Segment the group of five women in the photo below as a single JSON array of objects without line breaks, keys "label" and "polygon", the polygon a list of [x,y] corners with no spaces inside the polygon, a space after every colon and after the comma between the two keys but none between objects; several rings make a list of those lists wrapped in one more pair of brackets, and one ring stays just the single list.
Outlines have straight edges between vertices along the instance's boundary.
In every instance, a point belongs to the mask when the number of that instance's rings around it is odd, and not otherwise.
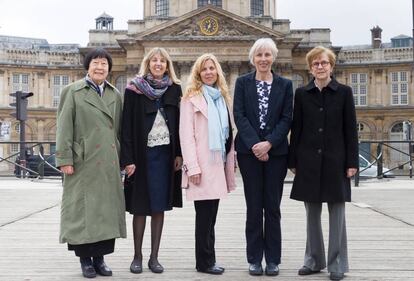
[{"label": "group of five women", "polygon": [[[339,83],[332,76],[335,59],[334,52],[323,47],[316,47],[307,54],[307,64],[314,78],[307,86],[297,89],[293,103],[292,82],[274,73],[272,68],[278,53],[275,43],[269,37],[256,40],[249,53],[249,59],[255,70],[238,78],[235,85],[233,110],[231,110],[231,95],[219,62],[213,54],[203,54],[195,60],[183,95],[170,55],[162,48],[155,48],[149,51],[143,59],[139,74],[126,85],[123,104],[118,92],[106,79],[112,67],[112,59],[104,49],[93,49],[85,58],[86,77],[63,89],[58,112],[56,163],[65,175],[62,204],[60,242],[65,244],[79,256],[83,275],[89,279],[98,275],[109,276],[113,273],[104,260],[104,255],[114,252],[115,238],[126,237],[124,209],[133,215],[134,256],[130,266],[131,273],[141,273],[143,269],[142,245],[147,216],[151,216],[151,252],[148,262],[149,269],[156,274],[165,270],[158,260],[158,255],[164,220],[164,212],[182,206],[182,188],[186,191],[187,200],[194,201],[195,213],[195,251],[197,271],[212,274],[222,274],[225,269],[216,263],[215,248],[215,225],[220,200],[235,188],[236,157],[243,181],[246,209],[246,249],[249,275],[278,275],[281,261],[281,218],[280,205],[288,166],[295,175],[291,198],[305,202],[307,217],[307,238],[304,264],[298,275],[314,274],[326,267],[320,216],[322,202],[328,202],[330,221],[328,268],[331,280],[341,280],[348,269],[344,202],[350,201],[350,179],[356,171],[358,156],[355,111],[351,89]],[[118,163],[126,175],[123,188]],[[233,142],[234,123],[238,130]],[[266,266],[263,271],[262,264],[264,255]],[[287,137],[290,130],[290,146]]]}]

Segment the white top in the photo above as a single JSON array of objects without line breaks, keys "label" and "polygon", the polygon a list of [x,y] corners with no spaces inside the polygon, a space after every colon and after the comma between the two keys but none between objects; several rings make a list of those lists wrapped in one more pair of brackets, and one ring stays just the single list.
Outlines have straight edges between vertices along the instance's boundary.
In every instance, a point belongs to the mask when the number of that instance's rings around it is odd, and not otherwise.
[{"label": "white top", "polygon": [[164,118],[161,113],[159,109],[156,116],[156,117],[151,130],[148,135],[148,139],[147,146],[149,147],[153,147],[157,146],[170,144],[170,141],[169,130]]}]

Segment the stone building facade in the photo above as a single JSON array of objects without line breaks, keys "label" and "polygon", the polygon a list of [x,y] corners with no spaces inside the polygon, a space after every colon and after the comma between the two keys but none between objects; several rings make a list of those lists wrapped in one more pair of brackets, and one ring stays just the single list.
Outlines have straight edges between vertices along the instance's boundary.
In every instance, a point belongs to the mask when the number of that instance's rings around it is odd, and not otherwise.
[{"label": "stone building facade", "polygon": [[[29,119],[26,123],[27,140],[52,141],[55,137],[55,113],[62,87],[84,76],[85,72],[81,64],[82,58],[89,49],[96,47],[105,47],[113,55],[114,63],[109,80],[122,92],[127,82],[138,72],[143,56],[153,47],[164,47],[171,55],[177,73],[185,86],[193,62],[200,55],[207,52],[213,52],[219,58],[231,89],[233,89],[236,77],[253,69],[248,60],[248,50],[257,38],[266,37],[272,38],[278,44],[279,54],[274,69],[278,74],[291,78],[295,87],[307,84],[310,78],[304,59],[306,53],[314,46],[321,45],[332,48],[338,55],[338,62],[335,73],[338,80],[353,87],[354,91],[361,139],[402,139],[401,122],[414,119],[412,52],[412,38],[401,36],[393,38],[391,43],[381,43],[381,29],[373,28],[372,45],[367,45],[341,47],[332,45],[329,28],[315,28],[300,30],[290,29],[290,20],[276,18],[277,0],[144,0],[144,18],[140,20],[128,20],[128,30],[113,30],[113,17],[105,13],[95,19],[96,23],[95,29],[89,30],[89,43],[85,46],[62,44],[56,45],[48,44],[46,40],[40,39],[0,36],[0,123],[10,125],[10,136],[3,135],[3,140],[18,140],[18,123],[9,115],[13,109],[9,106],[13,99],[8,94],[17,90],[32,91],[35,95],[29,99]],[[16,150],[16,146],[3,146],[0,150],[0,155],[7,155]]]}]

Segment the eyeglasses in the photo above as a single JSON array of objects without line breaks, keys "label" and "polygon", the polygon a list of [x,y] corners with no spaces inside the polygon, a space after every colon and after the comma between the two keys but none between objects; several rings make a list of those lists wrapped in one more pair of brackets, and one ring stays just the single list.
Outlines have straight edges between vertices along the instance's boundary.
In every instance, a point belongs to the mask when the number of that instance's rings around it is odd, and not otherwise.
[{"label": "eyeglasses", "polygon": [[316,62],[312,62],[312,67],[314,68],[318,68],[320,66],[325,67],[329,65],[331,63],[328,61],[322,61],[318,62],[314,61]]}]

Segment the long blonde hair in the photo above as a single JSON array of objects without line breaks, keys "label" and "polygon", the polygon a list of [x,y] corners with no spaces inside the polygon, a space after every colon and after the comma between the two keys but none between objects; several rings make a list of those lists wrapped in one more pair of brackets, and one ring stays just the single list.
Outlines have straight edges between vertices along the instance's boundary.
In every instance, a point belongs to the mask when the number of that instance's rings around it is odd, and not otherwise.
[{"label": "long blonde hair", "polygon": [[159,47],[156,47],[152,49],[144,56],[139,72],[139,76],[144,76],[150,72],[149,67],[150,60],[151,60],[154,55],[158,54],[162,56],[163,58],[167,60],[167,65],[166,72],[174,83],[179,85],[181,82],[177,77],[175,73],[174,67],[171,59],[167,51],[163,48]]},{"label": "long blonde hair", "polygon": [[202,68],[207,60],[211,60],[214,64],[216,68],[217,72],[217,76],[216,86],[220,91],[225,100],[228,105],[230,104],[231,100],[227,83],[224,76],[221,66],[217,59],[214,55],[210,53],[206,53],[197,58],[192,68],[191,73],[189,77],[188,82],[183,98],[187,98],[198,95],[202,94],[202,87],[203,83],[200,75]]}]

